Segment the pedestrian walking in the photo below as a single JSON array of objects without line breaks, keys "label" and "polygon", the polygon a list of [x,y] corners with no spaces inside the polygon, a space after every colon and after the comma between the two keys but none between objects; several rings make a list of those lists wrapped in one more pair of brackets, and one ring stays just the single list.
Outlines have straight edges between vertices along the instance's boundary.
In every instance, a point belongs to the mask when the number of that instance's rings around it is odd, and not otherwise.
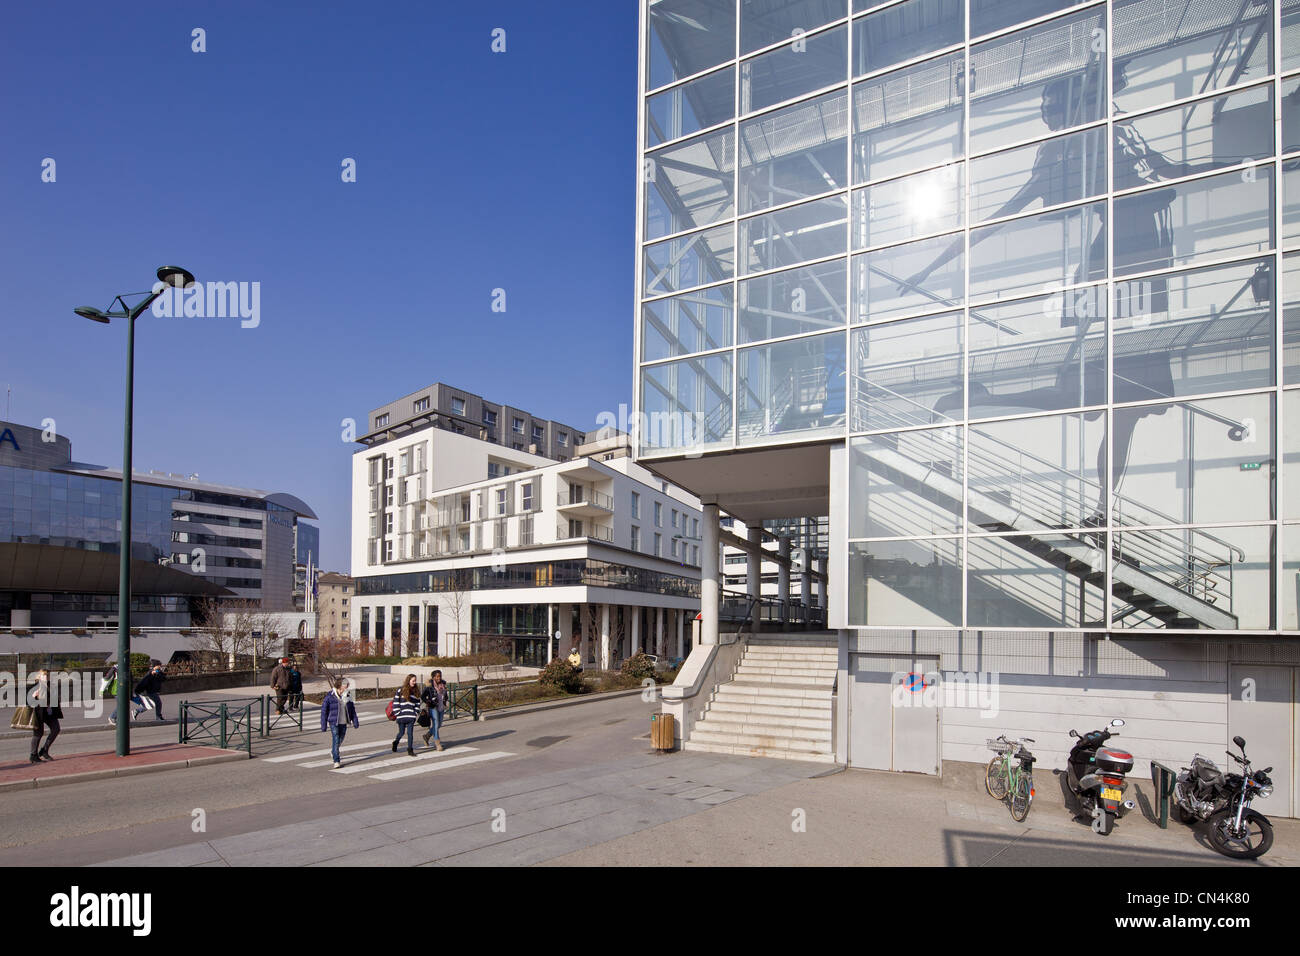
[{"label": "pedestrian walking", "polygon": [[[101,694],[105,694],[114,701],[115,705],[113,710],[109,717],[110,723],[115,724],[117,719],[117,711],[116,704],[119,678],[119,670],[117,662],[108,661],[109,668],[101,683]],[[136,714],[145,707],[140,697],[133,694],[130,699],[137,709]]]},{"label": "pedestrian walking", "polygon": [[289,673],[289,658],[281,658],[270,674],[270,686],[275,692],[277,714],[283,715],[286,701],[288,697],[290,684]]},{"label": "pedestrian walking", "polygon": [[150,669],[138,683],[134,689],[134,699],[141,707],[133,713],[133,718],[138,718],[145,709],[153,709],[155,713],[155,720],[163,720],[160,692],[163,683],[166,679],[161,662],[153,660],[150,665]]},{"label": "pedestrian walking", "polygon": [[432,737],[436,749],[440,751],[444,749],[439,737],[439,733],[447,703],[448,687],[443,679],[441,670],[433,670],[420,695],[430,721],[428,731],[422,736],[427,747]]},{"label": "pedestrian walking", "polygon": [[411,673],[404,680],[402,685],[394,695],[391,705],[397,725],[397,735],[392,744],[392,749],[395,753],[404,734],[406,736],[408,755],[415,756],[413,741],[414,727],[419,714],[421,698],[421,693],[416,675]]},{"label": "pedestrian walking", "polygon": [[303,697],[303,690],[302,675],[296,664],[290,660],[289,667],[289,706],[291,710],[297,710],[301,708]]},{"label": "pedestrian walking", "polygon": [[[60,733],[60,722],[63,717],[63,713],[58,703],[56,691],[52,687],[49,670],[41,669],[36,674],[34,679],[28,688],[28,700],[34,712],[34,723],[30,748],[30,763],[53,760],[48,751]],[[41,740],[47,728],[50,734],[42,747]]]},{"label": "pedestrian walking", "polygon": [[355,728],[359,728],[359,719],[347,688],[347,682],[341,679],[334,679],[332,690],[326,695],[321,705],[321,731],[329,730],[331,734],[331,747],[334,769],[342,768],[340,746],[344,740],[349,722]]}]

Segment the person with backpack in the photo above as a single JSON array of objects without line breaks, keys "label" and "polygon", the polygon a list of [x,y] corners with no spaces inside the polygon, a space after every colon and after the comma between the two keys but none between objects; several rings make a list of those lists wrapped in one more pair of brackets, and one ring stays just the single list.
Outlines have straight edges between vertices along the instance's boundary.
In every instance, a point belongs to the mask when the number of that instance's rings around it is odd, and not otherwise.
[{"label": "person with backpack", "polygon": [[288,668],[289,683],[288,687],[289,699],[289,709],[294,710],[300,709],[303,701],[303,691],[302,674],[294,662],[290,661]]},{"label": "person with backpack", "polygon": [[329,730],[331,734],[331,750],[334,769],[342,768],[340,746],[344,741],[348,724],[359,729],[359,721],[354,704],[347,691],[347,686],[344,680],[336,678],[333,682],[333,689],[326,695],[321,704],[321,732]]},{"label": "person with backpack", "polygon": [[138,718],[144,709],[153,709],[155,713],[155,720],[163,720],[160,692],[162,684],[166,679],[161,662],[154,660],[150,664],[150,669],[138,683],[134,689],[135,699],[142,704],[141,708],[133,713],[133,718]]},{"label": "person with backpack", "polygon": [[419,715],[421,698],[416,674],[409,674],[404,680],[402,685],[395,694],[388,708],[388,716],[397,722],[397,735],[392,744],[392,751],[396,752],[403,735],[406,735],[408,755],[415,757],[413,741],[414,727]]},{"label": "person with backpack", "polygon": [[438,752],[444,749],[439,737],[439,731],[447,705],[448,687],[443,679],[441,670],[434,670],[421,693],[421,698],[430,722],[428,731],[423,735],[424,743],[429,746],[431,736]]}]

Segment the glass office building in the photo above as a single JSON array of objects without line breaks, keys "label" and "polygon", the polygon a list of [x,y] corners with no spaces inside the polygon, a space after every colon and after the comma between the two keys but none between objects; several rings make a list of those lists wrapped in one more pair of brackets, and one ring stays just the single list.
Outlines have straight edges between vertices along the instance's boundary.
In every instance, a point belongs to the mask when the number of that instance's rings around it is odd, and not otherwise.
[{"label": "glass office building", "polygon": [[[1070,672],[1142,681],[1187,680],[1231,689],[1237,666],[1275,667],[1266,677],[1295,708],[1300,591],[1300,0],[643,0],[636,348],[642,460],[726,510],[732,459],[762,450],[784,470],[814,456],[827,475],[801,506],[830,512],[832,619],[840,625],[846,673],[877,653],[914,668],[992,669],[964,655],[973,641],[995,640],[1003,673],[1061,674],[1068,647]],[[941,753],[974,761],[982,736],[943,727]],[[772,487],[800,508],[774,473]]]}]

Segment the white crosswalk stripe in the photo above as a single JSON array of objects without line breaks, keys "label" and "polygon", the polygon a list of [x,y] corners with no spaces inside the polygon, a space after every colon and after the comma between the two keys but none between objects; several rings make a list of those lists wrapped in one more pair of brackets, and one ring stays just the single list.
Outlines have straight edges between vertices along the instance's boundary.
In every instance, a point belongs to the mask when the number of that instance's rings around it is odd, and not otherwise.
[{"label": "white crosswalk stripe", "polygon": [[[293,762],[317,757],[330,756],[333,752],[328,748],[319,750],[304,751],[264,758],[264,762],[271,763]],[[339,747],[340,753],[379,746],[376,742],[346,744]]]},{"label": "white crosswalk stripe", "polygon": [[[440,760],[447,751],[428,750],[421,752],[417,752],[414,758],[403,752],[399,756],[393,757],[390,750],[377,751],[372,756],[378,757],[389,753],[387,759],[371,760],[362,763],[345,765],[343,768],[330,771],[339,774],[348,774],[366,772],[384,767],[402,765],[410,766],[411,759],[429,761]],[[478,748],[468,746],[457,747],[457,752],[464,752],[473,751]]]},{"label": "white crosswalk stripe", "polygon": [[[385,781],[438,770],[447,769],[451,767],[512,756],[509,752],[491,752],[436,762],[428,762],[398,770],[372,775],[371,779],[381,780]],[[458,753],[473,748],[457,748]]]}]

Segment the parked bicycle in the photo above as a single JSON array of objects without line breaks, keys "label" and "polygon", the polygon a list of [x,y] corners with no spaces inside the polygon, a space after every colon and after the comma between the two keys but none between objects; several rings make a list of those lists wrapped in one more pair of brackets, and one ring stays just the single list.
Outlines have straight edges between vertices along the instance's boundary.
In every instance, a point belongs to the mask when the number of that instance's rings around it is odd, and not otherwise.
[{"label": "parked bicycle", "polygon": [[1025,748],[1024,744],[1035,742],[1033,738],[1009,739],[1004,735],[986,742],[995,753],[986,770],[986,790],[995,799],[1007,801],[1011,818],[1020,823],[1027,817],[1035,791],[1032,778],[1034,755]]}]

